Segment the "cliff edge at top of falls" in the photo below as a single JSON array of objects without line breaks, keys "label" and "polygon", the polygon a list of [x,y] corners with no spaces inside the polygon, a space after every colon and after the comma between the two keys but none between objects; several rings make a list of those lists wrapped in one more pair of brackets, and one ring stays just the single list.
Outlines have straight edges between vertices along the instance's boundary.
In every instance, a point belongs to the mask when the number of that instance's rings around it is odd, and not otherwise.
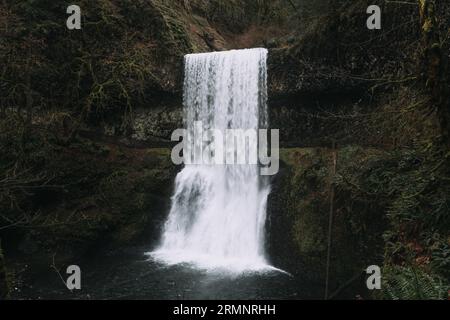
[{"label": "cliff edge at top of falls", "polygon": [[[421,32],[417,7],[378,1],[359,0],[343,5],[338,1],[333,2],[335,7],[328,5],[314,11],[309,16],[294,11],[289,7],[272,8],[270,18],[262,18],[254,11],[251,19],[239,19],[240,15],[231,9],[219,17],[191,6],[193,17],[205,15],[209,27],[216,31],[213,38],[220,44],[220,50],[262,46],[269,48],[268,63],[268,84],[270,123],[273,128],[281,128],[281,142],[283,146],[329,146],[333,140],[341,144],[358,143],[377,145],[386,143],[376,130],[360,135],[349,134],[349,127],[367,127],[366,119],[358,114],[370,114],[386,105],[401,106],[409,96],[420,101],[422,92],[411,93],[409,89],[398,90],[397,86],[405,83],[405,88],[413,88],[420,73],[423,49],[420,42]],[[183,66],[181,62],[174,71],[179,75],[173,83],[172,94],[160,93],[153,102],[146,104],[136,104],[131,128],[133,139],[151,142],[154,138],[169,141],[171,132],[182,125],[181,98]],[[366,24],[368,4],[379,4],[384,12],[382,30],[368,30]],[[187,53],[213,51],[201,37],[185,28],[187,37],[192,45]],[[440,6],[437,11],[440,21],[448,21],[450,14],[445,6]],[[286,9],[290,12],[285,19],[280,21],[274,18]],[[444,22],[439,25],[442,32],[447,30]],[[235,25],[231,21],[243,22]],[[177,60],[182,61],[182,56],[178,56]],[[448,44],[443,48],[448,52]],[[109,132],[121,132],[116,129]],[[337,7],[341,10],[330,10]]]},{"label": "cliff edge at top of falls", "polygon": [[[53,108],[67,112],[74,117],[81,117],[83,124],[95,129],[105,124],[104,132],[119,135],[131,135],[133,116],[143,110],[172,109],[181,109],[183,66],[183,55],[190,53],[257,47],[269,48],[269,95],[272,100],[296,95],[323,95],[329,93],[364,92],[371,88],[385,89],[384,85],[393,81],[406,81],[417,64],[418,43],[410,40],[417,39],[420,31],[417,8],[383,1],[353,1],[337,0],[304,1],[202,0],[180,1],[145,0],[133,1],[101,0],[96,2],[80,1],[84,17],[83,32],[69,32],[60,25],[60,13],[66,10],[63,4],[55,2],[41,6],[28,7],[14,1],[5,1],[6,7],[0,10],[0,19],[9,27],[1,29],[0,52],[6,59],[2,95],[5,101],[21,101],[23,93],[13,89],[30,80],[31,97],[37,113]],[[366,26],[368,4],[379,4],[383,10],[383,30],[369,31]],[[444,18],[450,14],[440,7],[438,13]],[[41,72],[48,69],[54,72]]]}]

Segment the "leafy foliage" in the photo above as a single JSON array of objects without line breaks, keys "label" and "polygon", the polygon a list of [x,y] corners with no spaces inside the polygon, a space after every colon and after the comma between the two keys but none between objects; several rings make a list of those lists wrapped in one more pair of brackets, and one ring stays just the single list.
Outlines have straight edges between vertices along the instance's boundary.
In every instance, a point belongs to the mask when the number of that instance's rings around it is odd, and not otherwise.
[{"label": "leafy foliage", "polygon": [[443,300],[447,298],[449,287],[443,279],[435,275],[428,274],[420,269],[412,267],[397,267],[388,267],[383,270],[384,277],[382,283],[382,288],[385,298],[389,299],[398,300]]},{"label": "leafy foliage", "polygon": [[384,261],[387,272],[384,276],[389,290],[385,291],[386,297],[403,299],[441,297],[443,292],[434,291],[439,281],[441,287],[449,282],[449,273],[450,257],[449,253],[450,227],[449,207],[450,199],[450,184],[448,178],[450,166],[448,156],[442,156],[440,149],[426,148],[419,148],[413,149],[401,149],[388,152],[377,151],[361,162],[355,160],[354,153],[357,149],[342,154],[340,161],[348,164],[341,167],[336,183],[341,192],[347,190],[346,197],[347,201],[365,203],[367,212],[370,203],[376,203],[379,209],[386,212],[389,223],[383,235],[385,243]]}]

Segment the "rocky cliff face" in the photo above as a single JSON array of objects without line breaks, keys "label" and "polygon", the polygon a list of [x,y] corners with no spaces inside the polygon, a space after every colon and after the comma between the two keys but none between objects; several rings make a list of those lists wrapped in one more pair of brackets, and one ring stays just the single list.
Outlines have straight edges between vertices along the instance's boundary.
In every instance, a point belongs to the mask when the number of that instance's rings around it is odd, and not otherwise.
[{"label": "rocky cliff face", "polygon": [[[11,202],[2,201],[0,205],[2,216],[10,219],[2,231],[3,248],[21,259],[32,256],[34,261],[49,263],[54,255],[58,261],[65,261],[95,252],[96,248],[120,248],[137,245],[146,245],[150,249],[158,239],[170,205],[170,195],[178,168],[171,163],[169,148],[148,148],[131,145],[126,141],[89,135],[79,137],[69,146],[62,146],[52,138],[48,140],[46,133],[41,131],[31,131],[32,139],[25,139],[26,155],[22,155],[22,160],[34,168],[40,168],[40,173],[34,169],[23,174],[18,183],[32,184],[29,192],[25,194],[16,189],[8,189],[4,196],[10,201],[19,202],[21,207],[11,206]],[[20,127],[10,128],[7,134],[0,135],[0,140],[3,146],[8,141],[9,148],[6,155],[2,155],[1,160],[7,162],[9,158],[15,158],[20,149],[16,143],[21,144]],[[44,182],[52,180],[52,186]],[[6,119],[10,125],[12,120]]]},{"label": "rocky cliff face", "polygon": [[[0,20],[5,28],[0,29],[0,57],[4,58],[0,96],[3,109],[32,110],[36,127],[29,133],[16,117],[7,118],[0,134],[1,145],[9,148],[0,155],[1,163],[10,163],[14,157],[24,159],[19,166],[43,167],[63,188],[46,190],[31,196],[11,194],[28,213],[43,212],[35,222],[41,227],[12,233],[2,232],[5,250],[33,253],[45,251],[48,259],[61,242],[68,256],[86,254],[100,243],[122,246],[156,241],[167,210],[176,168],[171,165],[169,143],[171,131],[182,126],[182,99],[183,55],[188,53],[263,46],[269,48],[269,106],[271,127],[280,129],[283,167],[273,182],[273,190],[269,200],[268,249],[273,262],[293,273],[301,272],[319,281],[324,278],[330,183],[331,144],[337,144],[336,218],[333,230],[332,275],[336,287],[368,264],[380,261],[380,238],[388,212],[392,229],[386,237],[404,252],[421,249],[416,236],[424,222],[410,226],[420,212],[426,212],[425,222],[446,207],[446,183],[435,176],[444,167],[420,150],[432,148],[438,125],[420,70],[422,51],[419,19],[417,7],[379,0],[337,1],[319,1],[323,5],[311,15],[305,14],[317,1],[124,0],[79,1],[86,21],[83,33],[67,33],[59,17],[68,3],[45,0],[42,5],[6,0],[0,11]],[[379,32],[366,29],[366,9],[369,4],[379,4],[383,11],[383,28]],[[450,9],[440,1],[436,11],[440,33],[447,34]],[[0,203],[4,213],[21,216],[20,210],[11,212],[8,201]],[[433,254],[422,249],[417,258],[426,261]],[[448,42],[444,37],[441,46],[445,56],[450,52]],[[392,254],[394,262],[403,263],[402,257]],[[445,247],[444,240],[435,241],[437,248]],[[439,192],[430,192],[437,184]],[[427,164],[426,171],[417,166]],[[0,259],[0,288],[2,275]]]},{"label": "rocky cliff face", "polygon": [[[381,151],[351,147],[347,147],[336,151],[337,162],[336,166],[337,176],[333,176],[333,150],[328,148],[290,148],[281,150],[282,169],[273,182],[273,190],[269,197],[268,210],[267,238],[269,254],[274,264],[289,272],[325,284],[326,265],[328,245],[330,210],[333,205],[333,220],[331,238],[331,257],[330,270],[331,288],[337,288],[356,275],[360,274],[367,265],[380,263],[382,255],[382,235],[386,222],[383,211],[382,203],[368,205],[356,198],[349,186],[339,179],[348,178],[348,174],[356,166],[365,166],[372,155],[382,153]],[[330,196],[333,187],[334,197]]]},{"label": "rocky cliff face", "polygon": [[[238,27],[230,28],[232,17],[240,17],[239,13],[230,9],[220,18],[211,13],[218,9],[214,5],[204,6],[194,3],[187,12],[185,8],[179,10],[198,19],[201,14],[204,18],[202,25],[184,29],[192,52],[197,52],[258,46],[270,47],[269,60],[269,104],[271,127],[281,129],[281,143],[285,146],[328,146],[334,141],[344,145],[354,143],[372,145],[379,145],[385,143],[375,137],[376,129],[363,135],[352,135],[348,128],[363,130],[368,124],[364,115],[373,113],[398,98],[398,86],[402,84],[408,85],[417,80],[416,73],[420,51],[417,41],[420,37],[420,26],[417,22],[418,12],[413,6],[383,5],[383,30],[370,32],[366,26],[366,10],[370,1],[358,1],[350,5],[345,5],[341,11],[322,10],[320,17],[312,21],[308,28],[295,28],[288,24],[262,22],[257,10],[253,18],[237,20],[243,22]],[[171,107],[155,102],[147,106],[136,108],[131,130],[135,137],[146,140],[154,137],[168,139],[170,131],[181,125],[182,91],[182,55],[176,58],[180,62],[173,71],[177,76],[178,82],[173,82],[173,91]],[[198,35],[208,31],[222,45],[218,48],[205,47],[205,39]],[[294,16],[286,18],[290,23],[301,24],[301,18]],[[286,7],[272,8],[272,16],[283,11]],[[246,42],[235,42],[244,36]],[[162,127],[158,128],[158,118]],[[200,33],[196,28],[203,28]],[[384,30],[392,30],[386,34]],[[443,9],[442,16],[446,14]]]}]

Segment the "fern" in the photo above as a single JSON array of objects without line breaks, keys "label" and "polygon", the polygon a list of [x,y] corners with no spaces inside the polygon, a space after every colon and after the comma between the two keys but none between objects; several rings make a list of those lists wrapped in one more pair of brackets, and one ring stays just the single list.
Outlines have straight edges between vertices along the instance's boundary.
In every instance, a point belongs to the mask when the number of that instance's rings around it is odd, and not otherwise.
[{"label": "fern", "polygon": [[441,300],[447,298],[447,293],[450,287],[439,277],[435,275],[429,274],[415,267],[390,267],[384,269],[383,288],[382,286],[384,298],[396,300]]}]

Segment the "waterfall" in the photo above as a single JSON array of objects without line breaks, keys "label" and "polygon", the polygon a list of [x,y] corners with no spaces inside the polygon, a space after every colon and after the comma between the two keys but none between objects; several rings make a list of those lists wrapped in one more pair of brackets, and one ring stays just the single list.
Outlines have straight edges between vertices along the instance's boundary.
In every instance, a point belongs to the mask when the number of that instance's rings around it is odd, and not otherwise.
[{"label": "waterfall", "polygon": [[[264,228],[266,217],[266,204],[270,186],[259,173],[258,165],[251,164],[229,165],[186,164],[183,170],[177,175],[171,209],[165,225],[160,246],[150,255],[169,264],[188,263],[207,269],[223,268],[229,270],[253,270],[267,267],[264,249]],[[187,131],[191,134],[195,131],[194,123],[201,121],[204,130],[251,129],[267,128],[267,49],[248,49],[223,52],[185,55],[184,105],[184,120]],[[258,138],[250,139],[250,145],[258,145]]]}]

